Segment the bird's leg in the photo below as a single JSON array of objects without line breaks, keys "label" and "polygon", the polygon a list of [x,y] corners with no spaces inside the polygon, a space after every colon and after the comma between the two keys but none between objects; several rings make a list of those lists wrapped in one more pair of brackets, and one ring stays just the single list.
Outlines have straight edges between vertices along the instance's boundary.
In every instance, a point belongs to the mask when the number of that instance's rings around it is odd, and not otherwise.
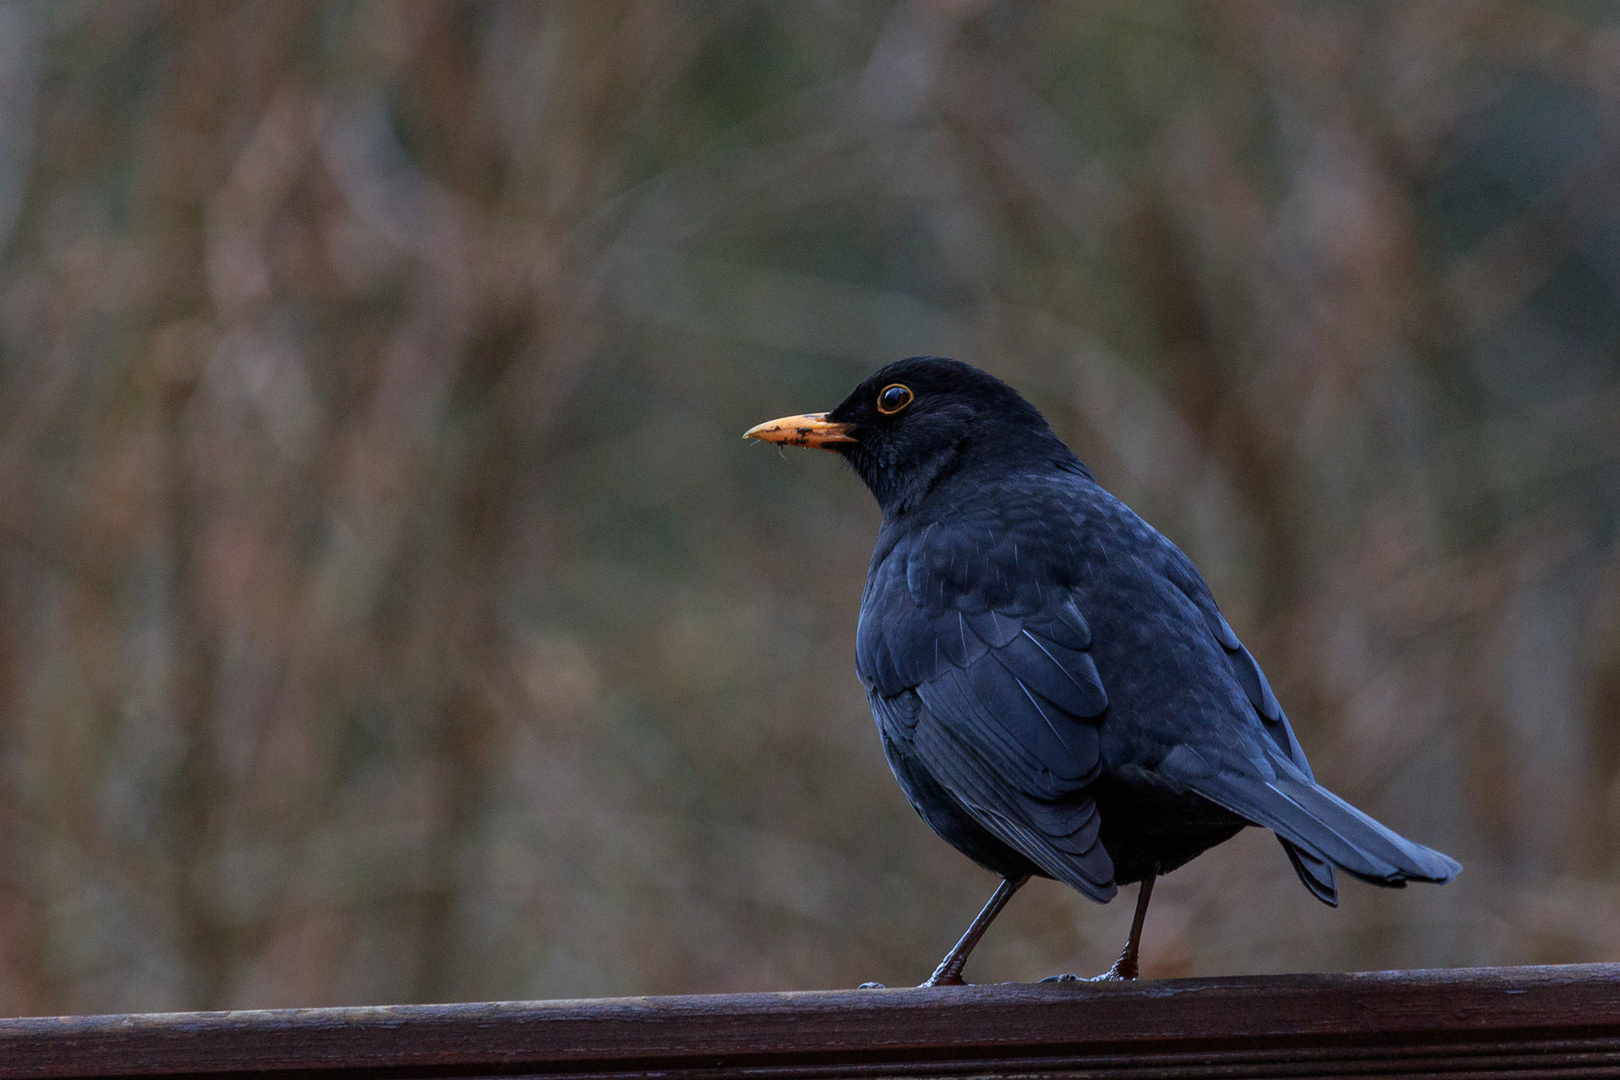
[{"label": "bird's leg", "polygon": [[963,983],[961,973],[969,954],[979,941],[990,925],[1013,895],[1029,879],[1027,875],[1004,878],[990,899],[972,922],[959,941],[941,962],[934,972],[922,986],[959,985]]},{"label": "bird's leg", "polygon": [[1133,921],[1127,943],[1122,953],[1108,972],[1096,977],[1092,981],[1136,980],[1138,976],[1138,961],[1141,936],[1157,870],[1144,877],[1140,885]]}]

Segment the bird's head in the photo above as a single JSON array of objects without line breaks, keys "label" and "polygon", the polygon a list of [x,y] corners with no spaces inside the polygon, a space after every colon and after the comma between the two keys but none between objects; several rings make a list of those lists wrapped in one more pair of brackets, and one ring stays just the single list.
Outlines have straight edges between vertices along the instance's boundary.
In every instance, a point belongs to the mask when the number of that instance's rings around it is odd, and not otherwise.
[{"label": "bird's head", "polygon": [[774,443],[828,450],[842,455],[863,479],[886,513],[914,506],[943,478],[966,469],[1024,459],[1084,468],[1053,433],[1042,415],[1006,383],[966,363],[936,357],[915,357],[889,364],[866,379],[831,412],[785,417],[752,427],[744,436]]}]

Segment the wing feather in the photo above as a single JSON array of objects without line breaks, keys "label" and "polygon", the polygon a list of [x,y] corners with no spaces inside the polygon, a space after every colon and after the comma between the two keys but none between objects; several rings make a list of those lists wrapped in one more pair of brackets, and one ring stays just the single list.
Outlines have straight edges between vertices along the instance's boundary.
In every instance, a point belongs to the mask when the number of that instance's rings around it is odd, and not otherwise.
[{"label": "wing feather", "polygon": [[1107,696],[1090,650],[1091,632],[1070,591],[1056,580],[1040,580],[1038,552],[1013,538],[977,536],[963,529],[923,529],[872,569],[857,639],[857,662],[880,719],[902,716],[886,700],[913,694],[923,707],[886,734],[905,739],[907,753],[988,831],[1051,875],[1103,900],[1113,894],[1112,863],[1101,843],[1097,808],[1087,789],[1102,771],[1097,720],[1107,709]]}]

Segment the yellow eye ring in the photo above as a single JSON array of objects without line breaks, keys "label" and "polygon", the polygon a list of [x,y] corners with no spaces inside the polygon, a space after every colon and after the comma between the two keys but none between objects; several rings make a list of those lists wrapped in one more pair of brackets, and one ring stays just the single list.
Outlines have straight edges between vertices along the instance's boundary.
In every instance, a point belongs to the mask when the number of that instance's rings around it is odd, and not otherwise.
[{"label": "yellow eye ring", "polygon": [[906,408],[913,400],[914,396],[910,388],[902,384],[896,383],[884,387],[877,396],[876,405],[878,412],[884,415],[892,415]]}]

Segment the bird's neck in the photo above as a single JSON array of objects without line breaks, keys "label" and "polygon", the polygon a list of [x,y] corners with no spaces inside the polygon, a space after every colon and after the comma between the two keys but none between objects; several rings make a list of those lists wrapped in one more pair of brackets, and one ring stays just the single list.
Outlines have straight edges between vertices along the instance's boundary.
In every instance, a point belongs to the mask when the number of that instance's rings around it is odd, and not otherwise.
[{"label": "bird's neck", "polygon": [[861,469],[863,479],[877,500],[886,520],[907,517],[925,504],[940,485],[961,469],[963,456],[954,449],[940,451],[902,469],[895,468],[885,462],[872,462],[869,470]]},{"label": "bird's neck", "polygon": [[983,456],[964,454],[952,455],[949,460],[929,462],[927,470],[915,470],[891,490],[884,492],[869,482],[883,512],[883,531],[897,536],[937,520],[967,512],[978,512],[1024,497],[1031,476],[1070,473],[1095,483],[1092,472],[1063,444],[1054,438],[1048,453]]}]

